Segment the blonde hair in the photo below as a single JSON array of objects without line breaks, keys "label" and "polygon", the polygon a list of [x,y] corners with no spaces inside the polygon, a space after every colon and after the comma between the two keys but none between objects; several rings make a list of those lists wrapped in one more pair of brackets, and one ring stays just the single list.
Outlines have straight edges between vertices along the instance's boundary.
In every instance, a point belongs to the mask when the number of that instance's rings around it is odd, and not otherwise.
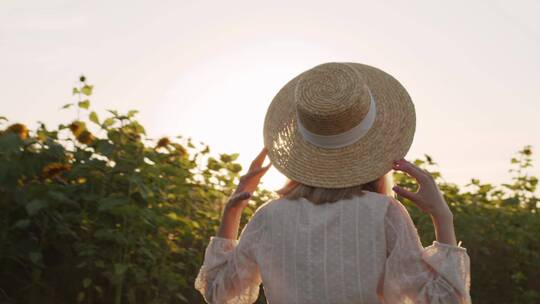
[{"label": "blonde hair", "polygon": [[280,195],[280,198],[287,198],[293,200],[303,197],[315,204],[333,203],[342,199],[346,199],[351,198],[355,195],[360,196],[364,195],[366,190],[367,191],[380,193],[388,196],[395,197],[395,196],[392,190],[393,182],[393,175],[391,171],[386,174],[370,182],[364,184],[343,188],[326,188],[309,186],[293,180],[288,179],[283,187],[275,192]]}]

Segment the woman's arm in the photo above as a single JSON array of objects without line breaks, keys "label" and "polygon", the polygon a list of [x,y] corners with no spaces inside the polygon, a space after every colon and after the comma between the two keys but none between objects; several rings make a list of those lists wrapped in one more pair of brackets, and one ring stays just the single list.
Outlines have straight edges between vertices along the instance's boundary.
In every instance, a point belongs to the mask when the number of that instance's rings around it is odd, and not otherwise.
[{"label": "woman's arm", "polygon": [[413,193],[397,186],[393,187],[394,191],[401,196],[409,199],[423,211],[430,215],[435,228],[436,238],[432,245],[424,248],[421,243],[415,226],[406,208],[398,201],[392,198],[385,220],[387,243],[390,253],[386,260],[385,274],[383,278],[383,294],[388,303],[401,303],[405,302],[422,303],[457,303],[462,304],[471,302],[470,295],[470,259],[465,248],[457,245],[453,222],[453,215],[435,181],[430,173],[401,158],[394,163],[394,169],[404,171],[417,180],[419,187],[418,191]]},{"label": "woman's arm", "polygon": [[263,148],[256,158],[252,162],[248,171],[245,175],[241,176],[239,183],[234,193],[225,206],[217,236],[219,237],[236,240],[237,238],[240,222],[243,209],[247,206],[249,199],[254,191],[255,191],[263,175],[267,172],[271,165],[271,163],[263,167],[262,165],[267,154],[267,149]]},{"label": "woman's arm", "polygon": [[238,240],[216,236],[212,236],[205,252],[203,263],[195,280],[194,286],[203,296],[207,303],[230,303],[245,304],[254,303],[258,296],[259,290],[259,286],[262,281],[259,266],[257,260],[257,252],[264,235],[266,219],[264,211],[260,206],[253,215],[242,231]]},{"label": "woman's arm", "polygon": [[231,303],[246,304],[255,302],[258,296],[259,286],[262,280],[257,262],[256,255],[258,244],[263,235],[264,227],[264,212],[261,212],[261,206],[257,209],[241,233],[239,241],[237,238],[242,211],[247,204],[252,193],[256,188],[261,178],[271,165],[261,167],[266,155],[266,149],[264,149],[253,162],[247,174],[241,177],[238,187],[227,203],[223,212],[222,219],[217,235],[212,237],[205,251],[204,260],[195,281],[195,288],[200,291],[207,303]]},{"label": "woman's arm", "polygon": [[432,221],[434,225],[435,229],[436,238],[438,242],[445,243],[450,245],[457,246],[456,242],[456,238],[454,228],[453,219],[453,215],[449,210],[447,213],[435,214],[431,214]]},{"label": "woman's arm", "polygon": [[424,248],[421,242],[416,228],[405,206],[396,199],[391,198],[385,217],[385,229],[388,254],[385,265],[385,271],[379,283],[382,295],[386,303],[447,304],[470,304],[470,260],[465,248],[444,243],[444,234],[453,234],[453,224],[445,228],[441,221],[436,223],[440,230],[447,230],[439,233],[439,241],[434,241],[432,245]]},{"label": "woman's arm", "polygon": [[230,239],[237,239],[238,232],[242,213],[242,210],[237,208],[233,208],[226,206],[223,213],[219,229],[217,235],[219,237]]}]

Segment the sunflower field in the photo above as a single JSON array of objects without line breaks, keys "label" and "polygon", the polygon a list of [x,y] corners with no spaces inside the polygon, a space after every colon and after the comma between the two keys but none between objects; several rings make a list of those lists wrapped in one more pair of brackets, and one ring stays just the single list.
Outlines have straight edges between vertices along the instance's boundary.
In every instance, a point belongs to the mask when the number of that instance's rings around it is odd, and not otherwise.
[{"label": "sunflower field", "polygon": [[[43,122],[33,131],[25,125],[0,116],[0,303],[204,303],[193,284],[209,239],[217,230],[223,206],[237,183],[242,167],[236,161],[238,153],[211,153],[208,145],[181,136],[149,139],[143,126],[136,120],[137,110],[121,113],[110,109],[108,117],[100,118],[89,106],[93,87],[81,76],[79,85],[72,90],[78,101],[64,106],[65,110],[77,110],[77,118],[50,130]],[[509,183],[500,185],[485,184],[473,178],[465,190],[444,180],[431,156],[415,160],[416,164],[433,172],[454,214],[457,238],[467,250],[471,258],[471,293],[474,303],[540,303],[540,228],[539,199],[536,195],[538,179],[526,172],[532,165],[532,148],[528,146],[521,149],[510,161]],[[430,218],[404,198],[399,198],[409,210],[425,245],[430,245],[435,238]],[[259,205],[278,196],[274,192],[258,188],[241,221],[242,227]],[[406,175],[395,173],[395,182],[412,190],[416,184]],[[262,286],[258,303],[265,303]]]}]

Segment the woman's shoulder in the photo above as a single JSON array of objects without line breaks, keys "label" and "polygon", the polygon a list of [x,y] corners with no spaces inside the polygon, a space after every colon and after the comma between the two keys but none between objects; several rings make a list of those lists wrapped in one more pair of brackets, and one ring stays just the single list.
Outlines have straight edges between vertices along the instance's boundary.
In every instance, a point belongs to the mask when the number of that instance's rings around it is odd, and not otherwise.
[{"label": "woman's shoulder", "polygon": [[[371,207],[383,210],[387,209],[388,205],[392,204],[394,199],[384,194],[369,191],[365,191],[364,195],[360,196],[355,196],[346,199],[342,199],[330,204],[335,206],[339,205],[350,206],[354,206],[354,204],[364,204]],[[256,212],[265,212],[274,211],[277,209],[286,209],[293,208],[299,204],[315,208],[326,205],[326,204],[317,205],[302,197],[294,200],[284,197],[281,197],[272,199],[264,203],[257,208]]]},{"label": "woman's shoulder", "polygon": [[374,211],[382,216],[385,215],[390,205],[392,205],[394,198],[390,196],[376,192],[366,191],[364,195],[358,197],[359,201],[373,209]]},{"label": "woman's shoulder", "polygon": [[262,212],[260,213],[268,212],[274,209],[278,208],[282,208],[291,204],[293,201],[287,198],[283,197],[278,197],[280,198],[271,199],[265,202],[258,207],[257,208],[255,212]]},{"label": "woman's shoulder", "polygon": [[380,193],[376,192],[368,191],[364,191],[364,195],[358,197],[361,199],[368,201],[375,201],[383,203],[389,203],[391,198],[391,197],[385,194]]}]

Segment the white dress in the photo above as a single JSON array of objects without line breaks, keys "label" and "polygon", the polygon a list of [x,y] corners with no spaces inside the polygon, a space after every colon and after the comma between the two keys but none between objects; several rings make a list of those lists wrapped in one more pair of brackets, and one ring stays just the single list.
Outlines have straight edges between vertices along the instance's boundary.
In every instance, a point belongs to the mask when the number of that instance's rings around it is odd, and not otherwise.
[{"label": "white dress", "polygon": [[470,303],[470,260],[465,248],[438,242],[424,248],[420,241],[417,230],[406,208],[395,198],[367,191],[365,195],[332,203],[316,205],[303,198],[298,200],[280,199],[270,201],[259,207],[241,232],[239,240],[229,239],[213,236],[205,251],[204,260],[195,282],[195,288],[200,291],[208,303],[252,303],[257,300],[260,283],[264,287],[267,303],[273,304],[284,303],[335,303],[339,304],[354,303]]}]

